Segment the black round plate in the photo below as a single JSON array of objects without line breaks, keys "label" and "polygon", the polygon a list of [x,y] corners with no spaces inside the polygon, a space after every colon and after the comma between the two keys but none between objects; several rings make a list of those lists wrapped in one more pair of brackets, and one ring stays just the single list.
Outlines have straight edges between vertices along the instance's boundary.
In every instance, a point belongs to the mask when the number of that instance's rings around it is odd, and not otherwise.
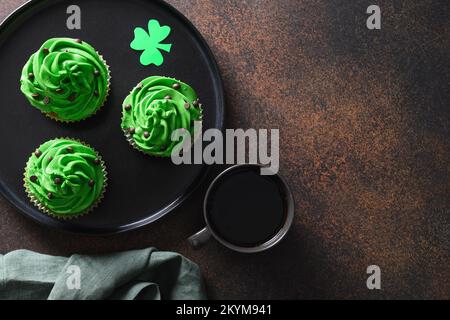
[{"label": "black round plate", "polygon": [[[30,2],[20,8],[4,21],[0,28],[0,89],[1,95],[0,140],[0,191],[14,206],[37,222],[68,231],[80,233],[116,233],[136,228],[157,220],[182,203],[201,181],[207,171],[204,165],[188,165],[176,166],[168,159],[155,158],[141,154],[130,146],[120,130],[122,100],[139,81],[151,75],[163,75],[173,77],[191,84],[196,90],[204,106],[204,128],[223,128],[224,101],[222,84],[217,66],[209,48],[199,33],[188,20],[172,7],[161,1],[135,0],[41,0]],[[19,81],[22,68],[31,54],[36,51],[45,40],[54,37],[69,37],[82,39],[93,45],[104,57],[112,70],[112,91],[107,103],[97,115],[77,124],[61,124],[47,118],[29,104],[21,93]],[[29,201],[23,189],[23,172],[26,161],[35,148],[44,142],[57,137],[71,137],[80,139],[90,144],[102,154],[108,169],[109,183],[105,197],[99,207],[89,215],[70,221],[56,220],[40,212]],[[164,53],[165,59],[163,66],[142,66],[139,62],[140,53],[132,50],[129,45],[134,38],[134,27],[147,27],[149,19],[157,19],[163,25],[169,25],[173,30],[165,43],[173,43],[172,52]],[[81,30],[67,30],[67,7],[74,4],[80,6],[82,21]]]}]

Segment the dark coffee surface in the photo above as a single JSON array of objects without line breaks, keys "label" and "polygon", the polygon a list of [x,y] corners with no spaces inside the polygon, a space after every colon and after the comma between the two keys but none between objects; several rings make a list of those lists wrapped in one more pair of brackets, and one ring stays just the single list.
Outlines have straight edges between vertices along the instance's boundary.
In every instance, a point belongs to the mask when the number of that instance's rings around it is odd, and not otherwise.
[{"label": "dark coffee surface", "polygon": [[271,239],[282,227],[286,216],[284,200],[284,196],[280,187],[279,182],[277,177],[269,176],[261,176],[258,169],[248,167],[230,172],[221,178],[212,189],[210,195],[207,208],[208,216],[211,226],[218,235],[225,240],[235,245],[246,247],[253,247],[263,243]]}]

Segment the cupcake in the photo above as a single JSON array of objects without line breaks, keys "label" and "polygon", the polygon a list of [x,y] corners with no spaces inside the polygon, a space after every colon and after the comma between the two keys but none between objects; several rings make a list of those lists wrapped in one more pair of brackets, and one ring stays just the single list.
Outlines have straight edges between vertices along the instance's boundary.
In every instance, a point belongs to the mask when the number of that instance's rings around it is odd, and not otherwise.
[{"label": "cupcake", "polygon": [[106,186],[107,179],[105,165],[98,153],[88,145],[78,141],[66,138],[62,138],[49,141],[41,145],[31,156],[26,165],[24,177],[25,189],[31,201],[42,211],[53,217],[64,219],[68,219],[83,215],[95,208],[103,196]]},{"label": "cupcake", "polygon": [[109,93],[110,79],[109,67],[103,59],[92,46],[85,42],[77,39],[63,38],[54,38],[46,41],[37,52],[32,55],[22,70],[21,81],[21,91],[32,105],[51,118],[63,122],[76,122],[87,118],[96,113],[105,103]]},{"label": "cupcake", "polygon": [[127,139],[132,146],[146,154],[159,157],[170,157],[174,148],[182,146],[182,141],[175,142],[171,140],[172,133],[176,130],[183,129],[187,133],[194,134],[194,122],[202,120],[202,107],[196,93],[192,87],[187,84],[172,78],[157,76],[152,76],[139,83],[124,100],[122,114],[123,112],[121,127]]}]

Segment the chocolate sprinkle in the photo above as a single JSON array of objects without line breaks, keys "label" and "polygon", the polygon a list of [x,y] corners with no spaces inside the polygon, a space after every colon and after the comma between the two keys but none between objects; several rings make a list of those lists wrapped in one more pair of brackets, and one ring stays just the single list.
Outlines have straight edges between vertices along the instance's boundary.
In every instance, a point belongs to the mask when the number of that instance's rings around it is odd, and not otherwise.
[{"label": "chocolate sprinkle", "polygon": [[43,51],[43,52],[46,56],[49,52],[49,49],[48,48],[44,48]]},{"label": "chocolate sprinkle", "polygon": [[50,102],[50,98],[49,97],[45,97],[43,101],[44,105],[48,105]]},{"label": "chocolate sprinkle", "polygon": [[72,147],[68,146],[70,147],[67,147],[67,151],[70,153],[74,153],[72,152],[74,151]]},{"label": "chocolate sprinkle", "polygon": [[50,191],[47,196],[48,196],[49,199],[52,199],[53,197],[53,195]]},{"label": "chocolate sprinkle", "polygon": [[29,73],[28,76],[29,79],[32,80],[35,78],[34,73]]},{"label": "chocolate sprinkle", "polygon": [[33,175],[31,176],[30,177],[30,181],[34,183],[38,180],[37,176]]},{"label": "chocolate sprinkle", "polygon": [[56,89],[56,93],[59,94],[65,93],[63,92],[65,91],[61,88],[57,88],[59,89]]},{"label": "chocolate sprinkle", "polygon": [[34,153],[36,157],[40,157],[42,154],[43,153],[39,150],[36,150]]},{"label": "chocolate sprinkle", "polygon": [[49,162],[53,160],[53,157],[50,156],[48,159]]},{"label": "chocolate sprinkle", "polygon": [[61,185],[62,183],[62,179],[58,177],[54,179],[54,183],[57,185]]},{"label": "chocolate sprinkle", "polygon": [[165,97],[166,100],[170,100],[173,98],[169,95],[168,95],[166,96]]},{"label": "chocolate sprinkle", "polygon": [[150,133],[146,131],[144,133],[144,137],[147,138],[149,138],[150,137]]},{"label": "chocolate sprinkle", "polygon": [[128,130],[131,135],[134,135],[136,131],[135,128],[129,128],[129,130]]},{"label": "chocolate sprinkle", "polygon": [[94,72],[94,76],[97,77],[101,76],[100,75],[100,71],[99,70],[95,70]]},{"label": "chocolate sprinkle", "polygon": [[78,43],[81,44],[82,42],[82,40],[81,39],[77,39],[75,40],[77,44]]},{"label": "chocolate sprinkle", "polygon": [[68,98],[68,100],[72,102],[76,100],[77,95],[78,94],[75,93],[71,94]]},{"label": "chocolate sprinkle", "polygon": [[128,104],[124,106],[125,110],[129,111],[129,109],[130,111],[132,107],[131,104]]},{"label": "chocolate sprinkle", "polygon": [[36,99],[40,97],[41,96],[37,93],[35,93],[31,95],[34,99]]},{"label": "chocolate sprinkle", "polygon": [[94,161],[94,164],[99,165],[101,163],[100,159],[96,158]]},{"label": "chocolate sprinkle", "polygon": [[90,180],[89,182],[89,186],[92,187],[95,185],[95,181],[94,180]]},{"label": "chocolate sprinkle", "polygon": [[173,83],[173,87],[172,85],[173,89],[177,90],[181,88],[179,87],[181,87],[179,83],[175,83],[174,85]]},{"label": "chocolate sprinkle", "polygon": [[185,103],[184,105],[185,109],[189,109],[190,108],[190,104],[189,103]]}]

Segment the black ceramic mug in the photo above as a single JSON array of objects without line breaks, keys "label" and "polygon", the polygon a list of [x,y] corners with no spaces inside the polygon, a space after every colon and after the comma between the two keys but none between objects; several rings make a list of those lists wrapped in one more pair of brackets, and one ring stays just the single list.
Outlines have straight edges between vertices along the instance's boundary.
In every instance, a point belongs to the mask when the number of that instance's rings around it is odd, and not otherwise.
[{"label": "black ceramic mug", "polygon": [[224,171],[213,181],[206,194],[204,201],[203,210],[206,227],[188,239],[189,243],[194,247],[199,247],[213,237],[220,243],[228,248],[238,252],[249,253],[261,252],[278,244],[285,236],[292,225],[294,214],[294,202],[292,194],[285,180],[280,175],[261,175],[262,166],[249,164],[232,166]]}]

